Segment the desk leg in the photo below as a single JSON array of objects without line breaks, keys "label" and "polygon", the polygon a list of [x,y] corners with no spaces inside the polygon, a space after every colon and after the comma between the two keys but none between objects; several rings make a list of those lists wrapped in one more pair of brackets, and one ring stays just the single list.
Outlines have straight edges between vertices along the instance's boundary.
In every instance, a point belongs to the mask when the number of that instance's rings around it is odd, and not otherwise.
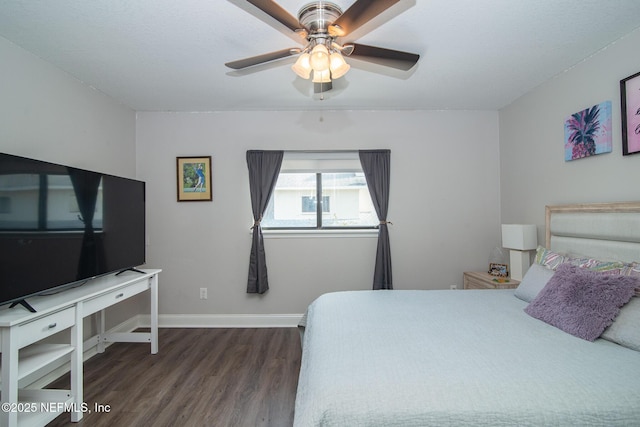
[{"label": "desk leg", "polygon": [[[2,403],[9,403],[16,404],[18,401],[18,349],[15,340],[15,335],[6,329],[2,331],[2,352],[1,356],[2,364],[1,372],[2,388]],[[3,411],[0,411],[0,426],[5,427],[17,426],[17,411]]]},{"label": "desk leg", "polygon": [[150,299],[151,297],[150,306],[151,328],[151,354],[157,354],[159,349],[158,340],[158,275],[156,274],[150,278]]},{"label": "desk leg", "polygon": [[104,309],[96,313],[97,331],[98,335],[97,352],[100,353],[104,353],[105,349],[105,344],[104,340],[105,334],[105,311]]},{"label": "desk leg", "polygon": [[82,408],[83,400],[83,319],[82,315],[83,311],[83,302],[81,301],[76,304],[75,323],[71,330],[71,344],[74,349],[71,355],[70,382],[71,393],[76,411],[71,412],[71,422],[79,422],[83,416]]}]

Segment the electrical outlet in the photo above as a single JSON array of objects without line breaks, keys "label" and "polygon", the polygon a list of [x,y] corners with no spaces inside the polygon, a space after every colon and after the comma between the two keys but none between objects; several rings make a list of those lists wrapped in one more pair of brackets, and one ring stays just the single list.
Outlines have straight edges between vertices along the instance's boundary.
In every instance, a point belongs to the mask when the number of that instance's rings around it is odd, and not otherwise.
[{"label": "electrical outlet", "polygon": [[200,288],[200,299],[207,299],[207,288]]},{"label": "electrical outlet", "polygon": [[452,290],[456,290],[458,289],[457,285],[453,284],[455,285],[450,285],[450,289]]}]

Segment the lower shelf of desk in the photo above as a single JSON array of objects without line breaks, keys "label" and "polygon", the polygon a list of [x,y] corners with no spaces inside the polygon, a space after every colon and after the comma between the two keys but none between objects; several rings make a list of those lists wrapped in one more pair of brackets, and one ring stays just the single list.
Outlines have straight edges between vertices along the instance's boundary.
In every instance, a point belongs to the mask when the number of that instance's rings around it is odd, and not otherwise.
[{"label": "lower shelf of desk", "polygon": [[50,365],[71,354],[74,349],[71,345],[65,344],[43,344],[37,343],[24,348],[19,351],[19,358],[18,381]]},{"label": "lower shelf of desk", "polygon": [[74,400],[70,390],[36,389],[21,389],[18,394],[19,398],[16,409],[18,413],[18,425],[45,425],[64,412],[69,412],[83,409],[75,407]]}]

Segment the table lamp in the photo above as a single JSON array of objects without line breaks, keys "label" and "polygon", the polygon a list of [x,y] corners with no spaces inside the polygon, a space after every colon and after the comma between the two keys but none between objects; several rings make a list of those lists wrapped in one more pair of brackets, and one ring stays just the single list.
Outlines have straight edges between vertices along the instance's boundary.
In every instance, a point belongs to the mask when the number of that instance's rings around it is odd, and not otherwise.
[{"label": "table lamp", "polygon": [[502,246],[510,250],[510,277],[516,280],[521,280],[528,269],[530,265],[530,255],[529,251],[537,248],[537,230],[536,225],[524,224],[502,224]]}]

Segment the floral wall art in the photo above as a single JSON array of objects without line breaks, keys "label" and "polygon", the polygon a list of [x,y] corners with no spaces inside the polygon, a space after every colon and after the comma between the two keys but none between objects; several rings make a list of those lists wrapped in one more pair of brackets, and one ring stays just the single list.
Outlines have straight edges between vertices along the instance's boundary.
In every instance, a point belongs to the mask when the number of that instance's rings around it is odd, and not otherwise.
[{"label": "floral wall art", "polygon": [[566,118],[564,123],[565,137],[564,141],[565,153],[565,161],[569,161],[612,151],[612,105],[611,101],[606,101],[573,114]]}]

